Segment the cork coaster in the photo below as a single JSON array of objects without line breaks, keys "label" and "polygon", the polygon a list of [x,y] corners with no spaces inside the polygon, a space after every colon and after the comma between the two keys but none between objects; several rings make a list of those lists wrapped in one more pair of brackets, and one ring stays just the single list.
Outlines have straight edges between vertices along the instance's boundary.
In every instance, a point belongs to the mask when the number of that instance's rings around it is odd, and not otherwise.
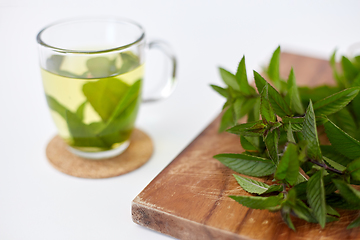
[{"label": "cork coaster", "polygon": [[49,161],[53,167],[62,172],[74,176],[84,178],[107,178],[121,175],[137,169],[149,160],[153,152],[153,145],[152,141],[148,135],[139,129],[134,129],[130,139],[130,145],[125,151],[116,157],[100,160],[91,160],[79,157],[68,151],[66,143],[58,136],[55,136],[49,143],[46,149],[46,154]]}]

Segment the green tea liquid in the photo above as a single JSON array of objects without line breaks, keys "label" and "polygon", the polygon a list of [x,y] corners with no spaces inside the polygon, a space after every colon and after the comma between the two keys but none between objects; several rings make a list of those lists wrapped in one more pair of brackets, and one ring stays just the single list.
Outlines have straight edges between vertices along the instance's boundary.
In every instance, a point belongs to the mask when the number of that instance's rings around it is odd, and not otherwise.
[{"label": "green tea liquid", "polygon": [[128,140],[133,129],[141,98],[141,88],[144,69],[144,65],[138,65],[129,71],[111,77],[93,78],[86,77],[93,77],[91,73],[85,69],[83,76],[76,75],[64,70],[58,71],[64,75],[57,74],[41,69],[43,84],[48,104],[51,111],[51,115],[58,129],[60,136],[72,147],[81,151],[90,152],[95,152],[109,150],[117,148],[124,142]]}]

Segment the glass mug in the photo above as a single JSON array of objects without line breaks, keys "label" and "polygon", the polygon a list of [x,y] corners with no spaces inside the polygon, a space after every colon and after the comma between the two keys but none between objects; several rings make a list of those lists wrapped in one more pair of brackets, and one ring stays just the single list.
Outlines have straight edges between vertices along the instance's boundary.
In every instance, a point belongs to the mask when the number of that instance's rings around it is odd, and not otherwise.
[{"label": "glass mug", "polygon": [[[67,144],[71,152],[84,158],[95,159],[109,158],[121,154],[129,145],[129,141],[137,115],[140,103],[144,101],[153,101],[169,96],[174,89],[176,82],[175,76],[176,66],[176,59],[166,44],[157,41],[146,43],[145,32],[139,24],[128,20],[100,18],[98,19],[78,19],[59,22],[44,28],[38,33],[37,38],[42,79],[47,102],[60,136]],[[170,63],[169,76],[160,95],[146,99],[142,99],[142,88],[144,75],[145,53],[147,49],[157,49],[161,51]]]}]

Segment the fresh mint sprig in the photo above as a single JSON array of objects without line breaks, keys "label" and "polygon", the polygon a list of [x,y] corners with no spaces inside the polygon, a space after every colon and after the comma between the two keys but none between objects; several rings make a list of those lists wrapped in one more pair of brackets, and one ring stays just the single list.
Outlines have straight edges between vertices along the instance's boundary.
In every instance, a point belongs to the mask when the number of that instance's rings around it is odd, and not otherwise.
[{"label": "fresh mint sprig", "polygon": [[[331,57],[330,62],[337,83],[337,87],[321,86],[315,88],[297,87],[294,70],[290,71],[287,81],[280,78],[280,46],[274,52],[268,67],[265,72],[272,85],[258,73],[254,71],[254,76],[257,92],[247,81],[244,56],[240,62],[235,75],[221,68],[220,72],[226,88],[212,85],[213,89],[226,98],[219,131],[226,131],[239,136],[244,153],[238,154],[225,153],[214,156],[218,160],[231,169],[240,174],[256,177],[270,176],[274,179],[272,186],[246,176],[234,175],[235,179],[243,189],[255,196],[229,196],[234,200],[247,207],[257,209],[266,209],[270,211],[279,211],[284,221],[291,229],[296,230],[290,216],[294,216],[309,222],[318,223],[323,229],[327,222],[337,221],[341,215],[334,209],[360,209],[360,192],[352,185],[360,185],[360,94],[360,55],[352,60],[345,57],[341,59],[341,72],[337,67],[335,60],[335,52]],[[319,140],[319,136],[324,134],[328,137],[331,145],[325,145]],[[360,216],[350,224],[347,228],[360,227]],[[246,115],[248,116],[246,124],[237,122]],[[318,131],[320,125],[326,130]]]}]

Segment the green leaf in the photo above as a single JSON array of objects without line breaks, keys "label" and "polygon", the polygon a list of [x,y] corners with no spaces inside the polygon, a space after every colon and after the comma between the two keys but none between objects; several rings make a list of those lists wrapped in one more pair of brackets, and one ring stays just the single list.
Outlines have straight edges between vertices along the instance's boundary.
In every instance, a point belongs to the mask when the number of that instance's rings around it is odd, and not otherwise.
[{"label": "green leaf", "polygon": [[255,92],[253,88],[249,85],[246,71],[245,60],[245,56],[243,56],[238,66],[237,71],[235,76],[240,88],[239,90],[246,95],[254,94]]},{"label": "green leaf", "polygon": [[287,83],[288,83],[287,88],[288,93],[286,97],[290,107],[290,110],[299,114],[303,114],[304,113],[304,109],[301,101],[298,89],[296,83],[296,81],[293,69],[292,67],[291,69]]},{"label": "green leaf", "polygon": [[94,109],[104,121],[108,120],[115,109],[117,105],[129,88],[127,84],[123,82],[119,79],[112,77],[110,78],[103,78],[97,81],[85,83],[83,86],[83,92],[86,97],[88,101]]},{"label": "green leaf", "polygon": [[280,73],[279,69],[280,65],[280,45],[274,52],[270,61],[269,68],[268,66],[267,74],[274,84],[276,88],[280,89],[281,86],[280,81]]},{"label": "green leaf", "polygon": [[130,87],[116,106],[105,126],[99,134],[100,135],[108,135],[121,130],[125,132],[124,134],[132,130],[137,114],[138,110],[141,100],[140,96],[141,86],[141,80],[138,80],[132,85]]},{"label": "green leaf", "polygon": [[72,145],[78,147],[97,147],[107,149],[111,148],[111,143],[110,145],[105,142],[100,138],[96,136],[96,134],[91,126],[89,125],[84,124],[77,116],[77,115],[73,113],[68,110],[67,109],[65,113],[65,117],[68,127],[69,131],[73,141]]},{"label": "green leaf", "polygon": [[360,207],[360,192],[354,188],[350,185],[346,183],[342,180],[336,179],[332,179],[332,180],[340,192],[341,196],[350,204],[356,207]]},{"label": "green leaf", "polygon": [[315,115],[314,112],[312,102],[310,101],[309,105],[306,111],[303,128],[302,131],[304,138],[308,143],[307,146],[307,156],[312,159],[318,161],[322,161],[322,156],[319,143],[316,125]]},{"label": "green leaf", "polygon": [[212,88],[214,90],[224,97],[227,98],[229,97],[229,93],[228,93],[227,89],[225,89],[221,87],[214,85],[210,85]]},{"label": "green leaf", "polygon": [[239,124],[227,130],[227,132],[238,135],[245,136],[252,136],[250,137],[257,136],[262,136],[263,134],[266,130],[266,126],[261,120],[259,121],[242,124]]},{"label": "green leaf", "polygon": [[296,141],[293,135],[291,124],[291,123],[288,124],[287,133],[287,141],[292,143],[296,143]]},{"label": "green leaf", "polygon": [[[351,103],[352,105],[352,109],[357,119],[360,119],[360,94],[358,94],[353,100]],[[357,77],[355,79],[352,84],[353,87],[360,87],[360,72]]]},{"label": "green leaf", "polygon": [[83,121],[84,115],[84,111],[87,101],[84,102],[80,105],[76,111],[76,114],[78,118],[82,121]]},{"label": "green leaf", "polygon": [[349,174],[350,174],[351,178],[357,181],[360,181],[360,158],[359,158],[357,159],[356,159],[350,163],[349,164],[346,169]]},{"label": "green leaf", "polygon": [[283,191],[283,186],[281,185],[272,184],[274,185],[270,185],[269,189],[264,193],[268,193],[275,192],[279,192]]},{"label": "green leaf", "polygon": [[255,104],[256,104],[258,99],[256,98],[247,98],[240,102],[240,106],[236,107],[235,103],[234,104],[236,116],[237,119],[241,119],[242,118],[247,114],[253,109]]},{"label": "green leaf", "polygon": [[[141,65],[139,57],[137,55],[130,51],[124,51],[119,54],[122,61],[120,69],[116,70],[117,71],[117,75],[129,72],[134,69]],[[112,67],[116,65],[114,64],[112,64]]]},{"label": "green leaf", "polygon": [[337,152],[337,151],[333,146],[327,145],[322,145],[320,146],[323,156],[324,156],[342,165],[342,166],[346,166],[353,160],[349,158],[348,158],[341,154]]},{"label": "green leaf", "polygon": [[360,142],[353,138],[338,127],[333,123],[329,121],[324,124],[326,133],[328,138],[330,141],[333,147],[341,154],[351,159],[355,159],[360,157]]},{"label": "green leaf", "polygon": [[326,200],[327,204],[333,207],[333,208],[351,210],[356,210],[360,209],[360,205],[358,203],[357,205],[349,204],[349,202],[345,200],[346,199],[339,194],[335,193],[332,193],[326,196]]},{"label": "green leaf", "polygon": [[292,205],[292,209],[295,215],[299,218],[311,223],[317,223],[317,220],[313,217],[312,210],[304,204],[301,200],[297,199],[296,198],[296,203],[293,207]]},{"label": "green leaf", "polygon": [[268,84],[266,84],[261,92],[260,105],[260,113],[262,117],[263,121],[268,122],[275,122],[276,120],[276,116],[271,105],[270,104],[268,96]]},{"label": "green leaf", "polygon": [[297,146],[293,144],[289,144],[286,149],[277,167],[277,169],[275,173],[275,179],[282,181],[284,180],[291,185],[294,185],[298,177],[299,169],[299,163],[297,150]]},{"label": "green leaf", "polygon": [[305,118],[301,117],[286,117],[282,118],[284,129],[288,129],[288,125],[291,124],[291,127],[292,131],[297,132],[301,132],[303,128],[303,125]]},{"label": "green leaf", "polygon": [[343,87],[345,86],[345,79],[341,77],[340,76],[340,75],[337,70],[336,58],[336,54],[337,50],[334,50],[333,54],[332,54],[329,62],[333,72],[333,76],[334,78],[337,82],[338,86]]},{"label": "green leaf", "polygon": [[278,156],[279,152],[278,148],[279,136],[278,130],[273,130],[275,131],[269,131],[265,137],[264,138],[265,145],[268,151],[268,153],[270,157],[275,165],[277,164],[279,160]]},{"label": "green leaf", "polygon": [[260,118],[260,98],[258,97],[253,107],[254,108],[250,110],[248,114],[248,117],[247,122],[258,121]]},{"label": "green leaf", "polygon": [[259,137],[252,137],[240,136],[240,138],[241,146],[246,150],[254,151],[258,151],[260,150],[259,145]]},{"label": "green leaf", "polygon": [[343,130],[351,136],[354,137],[356,136],[357,128],[355,121],[352,115],[349,111],[348,108],[343,108],[335,114],[333,115],[332,116],[336,122],[335,122],[337,126]]},{"label": "green leaf", "polygon": [[325,227],[326,221],[326,210],[325,193],[323,179],[323,170],[320,170],[315,173],[309,180],[307,184],[307,192],[308,202],[313,211],[314,216],[317,220],[323,229]]},{"label": "green leaf", "polygon": [[351,84],[358,74],[358,70],[357,69],[352,63],[349,59],[344,56],[342,56],[341,62],[342,70],[343,68],[343,73],[348,83]]},{"label": "green leaf", "polygon": [[270,187],[270,186],[264,183],[248,178],[240,176],[233,174],[239,185],[246,191],[250,193],[255,193],[260,195],[266,192],[267,192]]},{"label": "green leaf", "polygon": [[274,88],[269,84],[266,81],[260,74],[255,71],[254,72],[254,77],[257,89],[258,89],[259,93],[261,93],[266,85],[268,86],[268,91],[267,89],[268,94],[268,98],[267,98],[273,109],[276,114],[281,117],[289,116],[293,115],[289,107],[281,95],[277,92],[275,88]]},{"label": "green leaf", "polygon": [[357,227],[359,227],[360,225],[360,217],[357,218],[352,222],[348,225],[347,229],[351,229]]},{"label": "green leaf", "polygon": [[316,88],[302,87],[298,87],[299,92],[300,94],[301,100],[304,106],[307,106],[311,99],[314,103],[315,102],[319,101],[329,96],[330,95],[337,93],[340,89],[338,87],[334,87],[326,85],[322,85],[324,86],[314,87]]},{"label": "green leaf", "polygon": [[282,201],[282,195],[278,196],[265,197],[255,196],[228,196],[244,206],[247,207],[254,209],[271,209],[276,207],[280,205]]},{"label": "green leaf", "polygon": [[328,214],[340,217],[340,214],[334,209],[330,206],[328,205],[326,205],[326,209],[327,213]]},{"label": "green leaf", "polygon": [[323,155],[323,160],[332,167],[340,171],[343,171],[347,168],[343,166],[335,161],[332,160],[324,156]]},{"label": "green leaf", "polygon": [[295,227],[294,226],[290,217],[290,212],[291,210],[289,206],[283,206],[280,212],[281,212],[281,216],[283,220],[287,225],[288,227],[294,231],[296,231]]},{"label": "green leaf", "polygon": [[213,157],[218,160],[226,166],[235,171],[241,174],[257,177],[267,176],[273,174],[275,171],[275,167],[271,160],[263,158],[248,155],[244,154],[220,154]]},{"label": "green leaf", "polygon": [[112,66],[111,61],[109,58],[105,57],[94,57],[96,58],[91,58],[87,60],[86,65],[91,76],[90,78],[102,78],[113,75],[115,72],[116,74],[116,70],[110,71],[112,70],[111,67]]},{"label": "green leaf", "polygon": [[56,99],[49,95],[46,95],[46,99],[49,107],[50,109],[56,112],[65,120],[66,120],[66,111],[68,111],[66,107],[65,107],[56,100]]},{"label": "green leaf", "polygon": [[228,107],[223,113],[220,124],[219,131],[219,132],[223,132],[224,131],[228,128],[233,126],[237,123],[234,122],[234,118],[233,114],[232,109],[231,107]]},{"label": "green leaf", "polygon": [[324,115],[329,115],[334,113],[337,112],[345,107],[351,100],[355,98],[359,91],[359,88],[349,88],[334,94],[323,99],[319,101],[314,104],[314,111],[317,116]]},{"label": "green leaf", "polygon": [[226,70],[222,68],[219,68],[221,77],[225,84],[237,91],[240,91],[240,87],[234,74],[233,74]]}]

